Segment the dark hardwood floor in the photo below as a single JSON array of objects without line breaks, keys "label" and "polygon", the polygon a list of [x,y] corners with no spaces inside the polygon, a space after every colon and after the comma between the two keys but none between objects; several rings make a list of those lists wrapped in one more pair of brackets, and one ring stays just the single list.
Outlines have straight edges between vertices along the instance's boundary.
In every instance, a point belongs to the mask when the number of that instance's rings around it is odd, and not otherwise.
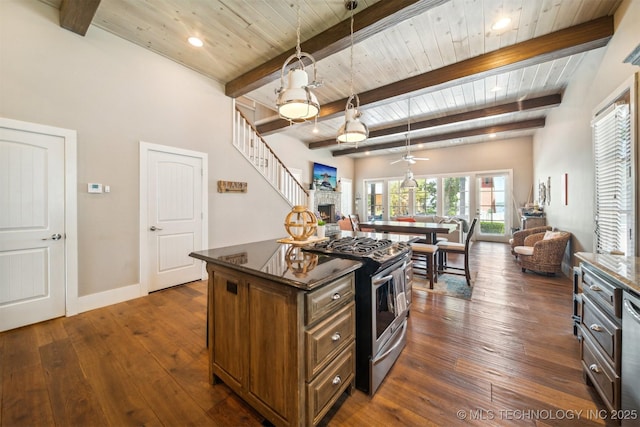
[{"label": "dark hardwood floor", "polygon": [[[415,290],[409,325],[408,345],[373,399],[357,390],[351,397],[345,394],[323,423],[332,426],[430,426],[483,425],[580,426],[613,425],[600,417],[604,407],[593,391],[584,384],[579,361],[579,343],[572,333],[572,291],[570,278],[523,274],[504,244],[480,242],[472,246],[472,270],[477,272],[471,301]],[[207,351],[205,345],[206,283],[197,282],[153,293],[146,297],[69,317],[61,318],[0,334],[0,426],[111,426],[162,425],[261,426],[263,418],[235,396],[224,384],[208,385]]]}]

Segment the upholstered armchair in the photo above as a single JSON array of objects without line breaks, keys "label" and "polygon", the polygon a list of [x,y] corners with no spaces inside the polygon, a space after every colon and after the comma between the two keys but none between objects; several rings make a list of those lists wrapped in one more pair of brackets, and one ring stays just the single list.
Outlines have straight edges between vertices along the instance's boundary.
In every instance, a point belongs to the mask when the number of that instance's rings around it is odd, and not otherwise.
[{"label": "upholstered armchair", "polygon": [[511,248],[511,253],[517,258],[518,256],[514,250],[515,247],[520,246],[524,246],[524,242],[525,238],[533,234],[539,233],[552,230],[552,226],[540,226],[542,227],[537,227],[523,230],[515,232],[512,237],[509,241]]},{"label": "upholstered armchair", "polygon": [[523,272],[528,269],[533,271],[553,274],[561,272],[561,265],[567,243],[570,239],[571,233],[560,231],[553,232],[549,231],[542,233],[531,234],[525,238],[523,246],[517,246],[513,249],[519,257],[520,264]]}]

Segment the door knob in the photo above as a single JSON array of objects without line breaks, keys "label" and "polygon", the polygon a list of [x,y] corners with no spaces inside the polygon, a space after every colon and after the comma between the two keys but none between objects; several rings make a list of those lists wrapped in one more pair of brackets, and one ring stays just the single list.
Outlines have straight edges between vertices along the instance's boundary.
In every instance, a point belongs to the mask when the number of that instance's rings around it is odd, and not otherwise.
[{"label": "door knob", "polygon": [[159,228],[155,226],[151,226],[150,229],[151,231],[155,231],[164,230],[161,228]]},{"label": "door knob", "polygon": [[61,234],[57,233],[56,234],[52,234],[52,236],[48,238],[44,238],[41,240],[45,241],[48,240],[52,240],[56,241],[61,239],[62,238]]}]

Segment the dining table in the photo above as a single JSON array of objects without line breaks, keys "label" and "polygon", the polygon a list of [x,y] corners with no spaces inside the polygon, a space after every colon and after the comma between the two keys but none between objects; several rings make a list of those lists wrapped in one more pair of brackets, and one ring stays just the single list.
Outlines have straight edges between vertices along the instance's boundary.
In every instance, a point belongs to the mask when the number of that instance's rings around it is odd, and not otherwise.
[{"label": "dining table", "polygon": [[427,243],[435,244],[436,242],[437,233],[446,234],[450,233],[457,228],[457,224],[424,222],[389,221],[379,220],[375,221],[361,222],[360,225],[361,228],[369,228],[373,229],[377,232],[388,233],[403,233],[417,235],[425,235]]}]

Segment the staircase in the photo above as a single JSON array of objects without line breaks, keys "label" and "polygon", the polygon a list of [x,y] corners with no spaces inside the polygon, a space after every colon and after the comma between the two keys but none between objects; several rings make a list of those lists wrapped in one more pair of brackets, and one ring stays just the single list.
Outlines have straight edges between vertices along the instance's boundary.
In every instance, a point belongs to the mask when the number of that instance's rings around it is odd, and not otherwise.
[{"label": "staircase", "polygon": [[243,114],[235,106],[234,111],[233,138],[233,144],[235,147],[291,206],[299,205],[308,206],[308,200],[309,194],[291,173],[249,122]]}]

